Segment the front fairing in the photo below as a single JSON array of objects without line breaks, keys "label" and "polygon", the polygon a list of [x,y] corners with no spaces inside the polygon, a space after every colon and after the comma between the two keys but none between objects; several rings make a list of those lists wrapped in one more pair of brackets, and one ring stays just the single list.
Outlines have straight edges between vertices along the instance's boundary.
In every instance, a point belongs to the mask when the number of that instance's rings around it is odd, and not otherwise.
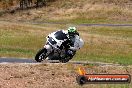
[{"label": "front fairing", "polygon": [[61,29],[60,31],[54,32],[48,35],[47,42],[48,42],[54,47],[59,49],[59,48],[62,44],[62,43],[68,39],[67,35],[64,33],[63,32]]},{"label": "front fairing", "polygon": [[67,37],[65,33],[62,32],[64,31],[59,30],[61,31],[58,31],[54,34],[55,38],[59,40],[63,40],[67,39]]}]

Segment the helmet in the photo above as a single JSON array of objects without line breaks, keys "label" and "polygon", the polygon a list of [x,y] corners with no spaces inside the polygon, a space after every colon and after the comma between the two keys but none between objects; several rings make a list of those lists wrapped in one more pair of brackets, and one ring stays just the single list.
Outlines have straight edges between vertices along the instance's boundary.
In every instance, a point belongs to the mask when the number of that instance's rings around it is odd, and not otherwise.
[{"label": "helmet", "polygon": [[69,27],[68,29],[68,33],[70,37],[74,37],[76,35],[74,34],[78,34],[77,33],[76,27]]}]

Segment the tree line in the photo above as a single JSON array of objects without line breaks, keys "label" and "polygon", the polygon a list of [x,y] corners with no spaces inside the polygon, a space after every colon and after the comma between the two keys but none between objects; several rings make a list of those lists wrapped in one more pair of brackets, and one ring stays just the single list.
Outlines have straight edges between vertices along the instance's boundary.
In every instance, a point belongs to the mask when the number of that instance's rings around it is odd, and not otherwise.
[{"label": "tree line", "polygon": [[[16,5],[21,9],[31,8],[32,7],[37,7],[35,8],[39,7],[46,6],[47,2],[51,2],[56,0],[0,0],[0,8],[6,9],[12,7],[10,6],[15,6]],[[20,6],[18,6],[18,5],[19,5]]]}]

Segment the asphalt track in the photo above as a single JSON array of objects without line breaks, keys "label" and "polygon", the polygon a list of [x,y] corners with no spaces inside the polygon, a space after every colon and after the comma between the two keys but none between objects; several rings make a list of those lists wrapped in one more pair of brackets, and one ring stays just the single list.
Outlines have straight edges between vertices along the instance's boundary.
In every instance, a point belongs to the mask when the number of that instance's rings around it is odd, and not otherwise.
[{"label": "asphalt track", "polygon": [[[0,60],[0,64],[11,64],[9,63],[13,64],[11,63],[16,64],[16,63],[19,64],[17,63],[22,64],[40,64],[47,63],[45,64],[49,63],[48,64],[52,63],[57,64],[58,63],[62,63],[57,60],[50,60],[39,62],[37,62],[33,59],[26,59],[22,58],[24,59],[20,58],[11,58],[1,57]],[[101,62],[97,62],[83,61],[70,61],[66,63],[77,64],[88,64],[86,65],[91,64],[103,66],[109,65],[110,66],[120,66],[120,64],[107,63]],[[64,62],[63,64],[65,64]]]},{"label": "asphalt track", "polygon": [[[24,59],[20,58],[9,58],[4,57],[0,58],[0,63],[40,63],[42,62],[37,62],[33,59],[29,59],[23,58]],[[43,61],[43,63],[59,63],[59,61],[57,60],[46,60],[48,61]],[[81,62],[79,61],[74,62],[76,61],[70,61],[73,63],[81,64],[82,62],[82,60]],[[87,63],[85,62],[83,62],[83,63]]]},{"label": "asphalt track", "polygon": [[13,58],[0,58],[0,63],[37,63],[35,60],[31,59],[25,59]]}]

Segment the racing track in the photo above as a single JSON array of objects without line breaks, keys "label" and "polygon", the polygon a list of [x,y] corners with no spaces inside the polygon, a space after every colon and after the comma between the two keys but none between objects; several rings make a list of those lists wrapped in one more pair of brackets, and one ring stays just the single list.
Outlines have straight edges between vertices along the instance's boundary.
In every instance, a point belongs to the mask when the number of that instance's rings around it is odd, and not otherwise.
[{"label": "racing track", "polygon": [[35,60],[31,59],[24,59],[12,58],[0,58],[0,63],[37,63]]},{"label": "racing track", "polygon": [[[9,58],[3,57],[1,58],[0,59],[0,64],[7,64],[12,63],[16,64],[14,63],[27,64],[35,64],[48,63],[61,63],[57,60],[50,60],[39,62],[37,62],[33,59],[29,59],[23,58],[25,59],[19,58]],[[67,63],[76,64],[89,64],[100,65],[104,66],[105,65],[113,65],[111,66],[115,65],[113,66],[119,66],[119,64],[107,63],[101,62],[97,62],[83,61],[70,61]]]}]

